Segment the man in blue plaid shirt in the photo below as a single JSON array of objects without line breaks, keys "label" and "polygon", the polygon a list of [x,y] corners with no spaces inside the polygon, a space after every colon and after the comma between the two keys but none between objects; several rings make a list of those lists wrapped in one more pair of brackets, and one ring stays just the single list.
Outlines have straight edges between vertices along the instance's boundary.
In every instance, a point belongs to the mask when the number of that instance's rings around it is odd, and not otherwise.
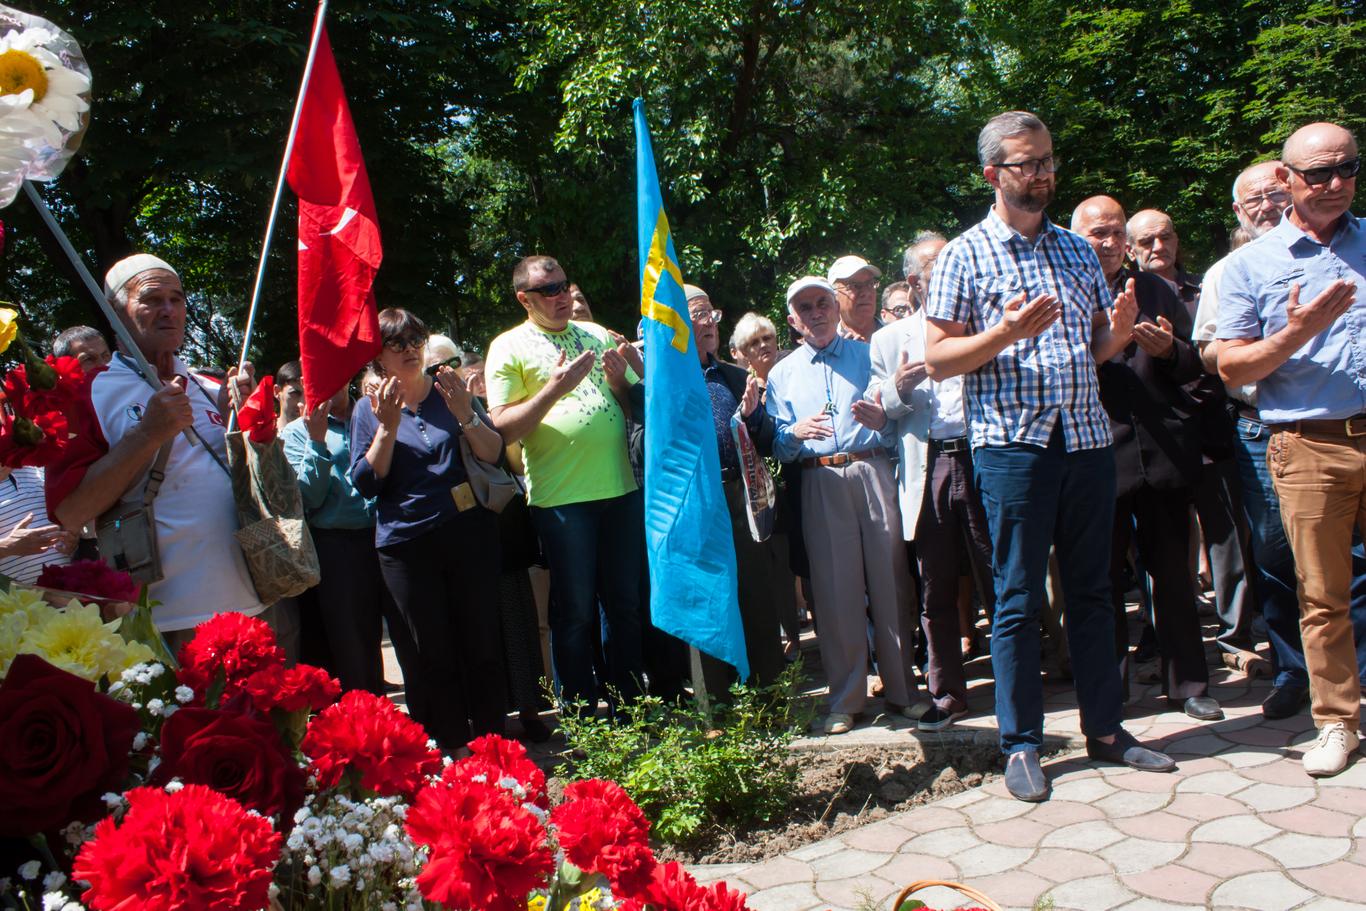
[{"label": "man in blue plaid shirt", "polygon": [[978,149],[984,177],[995,190],[995,202],[985,219],[954,240],[942,251],[933,273],[927,306],[926,366],[933,379],[963,374],[975,473],[992,537],[997,602],[991,645],[996,681],[996,707],[1009,791],[1020,800],[1045,800],[1049,787],[1037,760],[1043,732],[1040,618],[1050,544],[1056,546],[1063,576],[1067,630],[1089,756],[1150,771],[1172,771],[1172,759],[1143,747],[1121,727],[1123,697],[1118,669],[1113,660],[1114,621],[1108,570],[1116,481],[1108,418],[1100,402],[1095,365],[1117,355],[1131,341],[1136,310],[1133,281],[1113,299],[1095,254],[1085,239],[1053,224],[1043,212],[1054,196],[1056,163],[1048,130],[1034,114],[1015,110],[994,117],[979,134]]}]

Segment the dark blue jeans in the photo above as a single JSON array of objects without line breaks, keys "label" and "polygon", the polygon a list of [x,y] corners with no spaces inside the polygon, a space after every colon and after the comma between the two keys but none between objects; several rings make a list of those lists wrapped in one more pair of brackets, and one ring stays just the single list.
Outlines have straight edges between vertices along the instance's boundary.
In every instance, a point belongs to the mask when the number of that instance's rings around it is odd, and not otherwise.
[{"label": "dark blue jeans", "polygon": [[642,493],[636,491],[623,496],[551,507],[531,507],[531,516],[542,543],[551,581],[551,652],[561,700],[565,703],[585,702],[591,712],[596,707],[599,690],[593,667],[594,637],[602,636],[607,680],[601,681],[627,701],[641,693],[642,669],[642,608],[640,601],[645,552],[639,543],[644,520]]},{"label": "dark blue jeans", "polygon": [[1091,738],[1115,734],[1122,725],[1122,697],[1119,670],[1114,658],[1114,624],[1109,569],[1116,482],[1114,458],[1110,447],[1066,453],[1059,429],[1046,449],[1022,444],[979,448],[973,454],[975,473],[992,540],[996,609],[992,630],[991,652],[996,681],[996,712],[1003,753],[1040,749],[1043,736],[1043,707],[1040,662],[1040,621],[1051,544],[1056,547],[1063,585],[1067,635],[1083,730]]},{"label": "dark blue jeans", "polygon": [[[1243,502],[1247,517],[1257,569],[1256,589],[1276,664],[1275,686],[1307,687],[1308,679],[1300,636],[1299,611],[1294,559],[1282,526],[1278,499],[1267,464],[1267,446],[1272,431],[1260,422],[1240,416],[1237,423],[1235,451],[1242,487]],[[1366,683],[1366,551],[1359,536],[1353,546],[1353,576],[1351,610],[1360,679]]]}]

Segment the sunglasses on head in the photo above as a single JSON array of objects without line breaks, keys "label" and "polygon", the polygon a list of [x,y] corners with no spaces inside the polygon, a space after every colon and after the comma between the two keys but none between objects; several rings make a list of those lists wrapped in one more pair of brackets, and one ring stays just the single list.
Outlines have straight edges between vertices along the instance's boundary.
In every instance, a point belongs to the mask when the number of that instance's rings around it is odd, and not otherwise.
[{"label": "sunglasses on head", "polygon": [[524,293],[535,293],[547,297],[556,297],[568,290],[571,284],[569,280],[549,283],[534,287],[529,287],[524,289]]},{"label": "sunglasses on head", "polygon": [[1312,186],[1327,184],[1335,175],[1345,181],[1356,177],[1360,170],[1360,158],[1357,157],[1332,165],[1302,169],[1291,165],[1285,165],[1289,170],[1300,176],[1305,183]]}]

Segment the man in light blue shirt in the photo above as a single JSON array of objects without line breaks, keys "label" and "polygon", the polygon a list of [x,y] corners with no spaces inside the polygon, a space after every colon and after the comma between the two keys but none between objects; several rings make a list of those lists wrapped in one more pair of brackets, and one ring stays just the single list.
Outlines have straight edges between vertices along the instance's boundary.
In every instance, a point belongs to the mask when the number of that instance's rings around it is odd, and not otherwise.
[{"label": "man in light blue shirt", "polygon": [[929,707],[913,690],[911,608],[913,593],[888,445],[894,441],[873,428],[886,423],[880,404],[862,398],[872,376],[868,343],[838,335],[839,311],[834,287],[824,279],[808,276],[793,282],[787,293],[790,324],[803,335],[804,343],[775,366],[769,374],[766,407],[775,421],[774,454],[784,462],[801,461],[802,528],[809,557],[821,656],[830,686],[829,714],[822,727],[829,734],[846,733],[866,705],[868,656],[865,615],[871,613],[880,674],[888,707],[914,719]]},{"label": "man in light blue shirt", "polygon": [[350,482],[350,391],[344,387],[330,399],[287,424],[280,435],[284,452],[297,477],[305,513],[319,559],[320,582],[301,603],[304,650],[318,649],[314,662],[324,666],[339,679],[344,689],[362,689],[381,696],[384,691],[381,650],[382,618],[388,618],[391,637],[406,678],[415,666],[416,651],[406,624],[398,615],[382,578],[374,542],[375,502],[362,496]]},{"label": "man in light blue shirt", "polygon": [[1301,631],[1318,740],[1303,756],[1304,770],[1312,776],[1332,776],[1343,770],[1359,739],[1361,689],[1349,612],[1352,533],[1366,531],[1366,324],[1366,306],[1357,289],[1366,282],[1366,227],[1350,212],[1360,161],[1356,140],[1348,130],[1334,124],[1316,123],[1297,130],[1286,142],[1277,174],[1290,190],[1292,204],[1274,229],[1234,253],[1225,269],[1219,292],[1219,372],[1228,385],[1256,382],[1261,419],[1272,429],[1267,458],[1297,570]]}]

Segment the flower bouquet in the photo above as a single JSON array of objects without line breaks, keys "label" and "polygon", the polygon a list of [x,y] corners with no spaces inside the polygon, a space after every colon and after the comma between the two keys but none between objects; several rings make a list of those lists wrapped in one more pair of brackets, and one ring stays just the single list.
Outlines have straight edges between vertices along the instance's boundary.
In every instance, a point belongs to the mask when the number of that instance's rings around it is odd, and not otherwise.
[{"label": "flower bouquet", "polygon": [[619,907],[628,911],[742,911],[744,898],[721,883],[704,888],[676,863],[660,864],[649,847],[647,820],[618,784],[596,780],[572,783],[552,808],[543,774],[518,743],[489,735],[469,744],[469,756],[454,762],[442,756],[420,726],[386,698],[355,690],[345,694],[321,668],[287,666],[267,624],[238,614],[220,615],[199,626],[174,667],[150,659],[146,645],[122,639],[121,619],[102,621],[95,606],[76,602],[59,612],[33,590],[16,587],[0,598],[0,837],[26,852],[0,875],[0,907],[67,911],[147,908],[162,911],[259,911],[263,909],[490,909],[494,911],[586,911]]}]

